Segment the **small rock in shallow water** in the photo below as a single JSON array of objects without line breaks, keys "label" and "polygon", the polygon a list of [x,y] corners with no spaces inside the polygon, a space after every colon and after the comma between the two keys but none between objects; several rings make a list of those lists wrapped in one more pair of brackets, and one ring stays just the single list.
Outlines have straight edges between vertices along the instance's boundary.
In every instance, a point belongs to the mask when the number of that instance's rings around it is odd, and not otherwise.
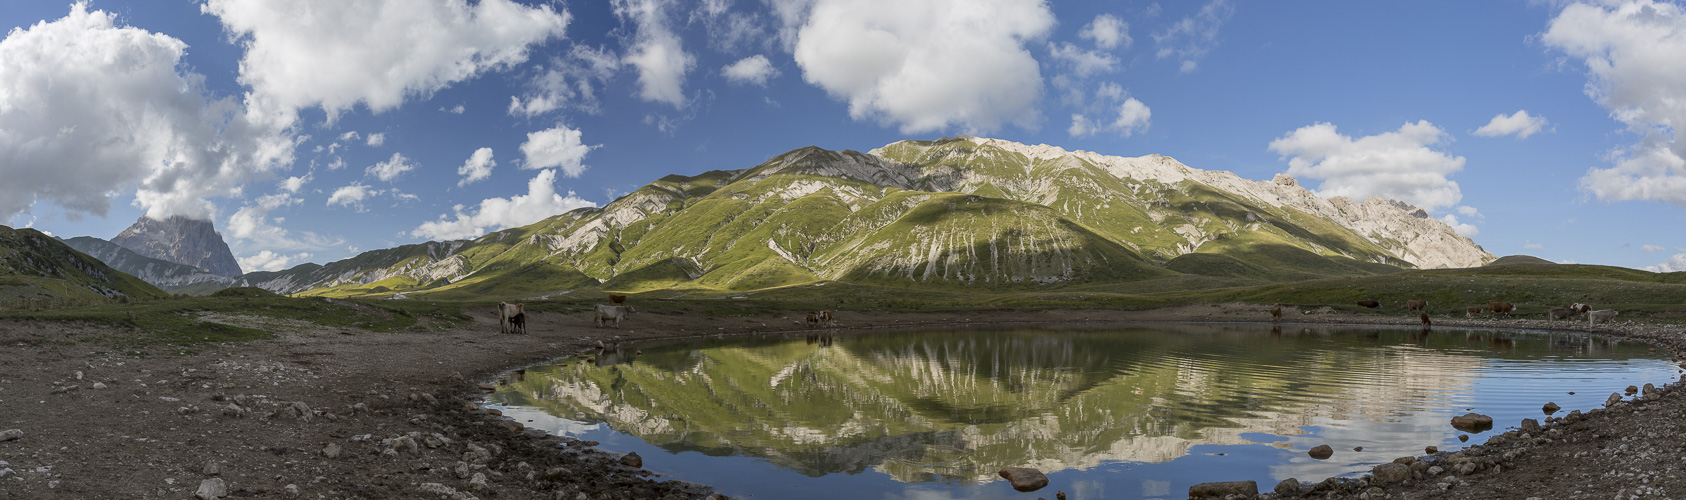
[{"label": "small rock in shallow water", "polygon": [[1466,434],[1461,434],[1457,437],[1460,441],[1461,442],[1466,442],[1469,440],[1469,436]]},{"label": "small rock in shallow water", "polygon": [[1605,405],[1607,407],[1612,406],[1618,403],[1622,400],[1622,396],[1617,393],[1612,393],[1607,399]]},{"label": "small rock in shallow water", "polygon": [[1034,491],[1046,486],[1049,482],[1047,477],[1040,471],[1034,468],[1016,467],[1006,467],[997,472],[1002,477],[1008,479],[1014,489],[1023,492]]},{"label": "small rock in shallow water", "polygon": [[1439,452],[1437,446],[1431,446],[1425,447],[1425,453],[1431,455]]},{"label": "small rock in shallow water", "polygon": [[1456,429],[1474,432],[1478,432],[1493,428],[1493,420],[1490,416],[1474,413],[1467,413],[1463,415],[1451,418],[1451,425]]},{"label": "small rock in shallow water", "polygon": [[1361,452],[1363,451],[1363,447],[1362,446],[1358,446],[1354,448],[1353,451],[1357,452]]},{"label": "small rock in shallow water", "polygon": [[1539,422],[1534,419],[1526,418],[1521,421],[1519,428],[1526,433],[1538,433],[1541,428]]},{"label": "small rock in shallow water", "polygon": [[1300,494],[1301,486],[1298,480],[1294,478],[1289,478],[1280,482],[1273,490],[1277,495],[1282,497],[1297,496]]},{"label": "small rock in shallow water", "polygon": [[1312,458],[1321,460],[1329,458],[1333,455],[1333,451],[1331,447],[1325,444],[1326,445],[1319,445],[1310,449],[1308,453]]},{"label": "small rock in shallow water", "polygon": [[1189,490],[1189,498],[1204,498],[1208,497],[1223,498],[1233,495],[1245,495],[1250,497],[1258,494],[1258,489],[1255,481],[1229,481],[1227,482],[1216,482],[1202,483],[1191,486]]},{"label": "small rock in shallow water", "polygon": [[642,458],[634,452],[629,452],[620,459],[620,463],[626,466],[634,468],[641,468],[643,464]]}]

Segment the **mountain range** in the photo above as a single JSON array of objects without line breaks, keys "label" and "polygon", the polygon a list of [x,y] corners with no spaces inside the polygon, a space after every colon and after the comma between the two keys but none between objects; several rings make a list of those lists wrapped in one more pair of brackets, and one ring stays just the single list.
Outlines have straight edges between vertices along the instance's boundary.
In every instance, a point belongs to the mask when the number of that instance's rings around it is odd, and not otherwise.
[{"label": "mountain range", "polygon": [[864,153],[807,147],[787,152],[751,168],[665,176],[601,207],[579,209],[526,226],[493,232],[475,239],[424,243],[371,251],[326,265],[306,264],[282,271],[245,273],[231,284],[288,293],[343,295],[437,294],[539,296],[583,287],[630,291],[664,288],[739,291],[829,281],[891,285],[1009,289],[1101,282],[1127,282],[1196,274],[1250,283],[1386,273],[1405,268],[1478,267],[1496,258],[1420,208],[1389,199],[1322,198],[1283,174],[1269,181],[1251,181],[1229,172],[1194,169],[1161,154],[1130,158],[963,136],[932,141],[901,141]]}]

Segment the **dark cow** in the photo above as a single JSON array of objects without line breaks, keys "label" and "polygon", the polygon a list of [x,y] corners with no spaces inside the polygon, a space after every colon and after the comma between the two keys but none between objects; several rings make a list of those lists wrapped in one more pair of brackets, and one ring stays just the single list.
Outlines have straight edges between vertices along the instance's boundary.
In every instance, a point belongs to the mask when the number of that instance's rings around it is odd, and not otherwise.
[{"label": "dark cow", "polygon": [[1425,313],[1421,313],[1420,318],[1422,325],[1426,328],[1433,326],[1429,316]]},{"label": "dark cow", "polygon": [[1270,312],[1272,316],[1272,321],[1280,321],[1282,316],[1282,308],[1280,303],[1275,303],[1273,307]]},{"label": "dark cow", "polygon": [[1425,311],[1426,307],[1429,304],[1425,301],[1415,300],[1408,300],[1406,304],[1408,311]]},{"label": "dark cow", "polygon": [[520,332],[524,332],[524,309],[523,304],[513,304],[500,302],[498,309],[501,333],[518,333],[512,323],[512,319],[519,315],[522,316],[522,322],[523,328]]},{"label": "dark cow", "polygon": [[627,298],[627,295],[618,295],[610,294],[609,297],[612,303],[617,304],[624,304]]},{"label": "dark cow", "polygon": [[524,312],[518,313],[511,317],[509,321],[511,326],[512,333],[524,334],[527,333],[526,328],[526,317]]},{"label": "dark cow", "polygon": [[1379,307],[1380,303],[1374,300],[1361,300],[1356,302],[1356,306],[1357,305],[1368,308],[1374,309]]},{"label": "dark cow", "polygon": [[806,313],[805,322],[806,324],[811,327],[819,326],[821,321],[819,314],[812,312]]},{"label": "dark cow", "polygon": [[1489,312],[1496,314],[1503,314],[1508,316],[1513,312],[1515,308],[1514,304],[1506,302],[1490,302],[1488,306]]},{"label": "dark cow", "polygon": [[1477,314],[1482,312],[1484,310],[1480,307],[1471,306],[1466,308],[1466,317],[1470,317],[1473,318]]}]

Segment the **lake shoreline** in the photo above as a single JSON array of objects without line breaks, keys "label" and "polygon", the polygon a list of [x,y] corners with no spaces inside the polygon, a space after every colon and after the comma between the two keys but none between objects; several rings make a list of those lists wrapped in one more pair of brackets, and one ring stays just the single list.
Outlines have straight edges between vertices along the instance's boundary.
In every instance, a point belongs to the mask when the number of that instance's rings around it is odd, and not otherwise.
[{"label": "lake shoreline", "polygon": [[[168,353],[162,347],[114,348],[127,334],[96,325],[7,320],[0,331],[0,427],[23,430],[23,439],[0,442],[1,498],[181,498],[220,481],[226,493],[278,497],[441,498],[599,498],[703,498],[707,487],[661,480],[659,457],[644,457],[645,464],[625,465],[620,457],[565,438],[544,436],[477,406],[487,383],[508,372],[595,348],[597,342],[692,339],[701,337],[808,333],[799,313],[782,312],[762,317],[715,317],[692,314],[636,314],[620,330],[593,328],[584,314],[533,313],[527,335],[500,335],[491,311],[472,311],[473,324],[426,333],[381,333],[335,328],[288,328],[275,339],[219,344]],[[1686,432],[1673,432],[1675,416],[1686,413],[1686,402],[1671,390],[1637,403],[1618,403],[1619,411],[1592,411],[1578,422],[1547,425],[1560,433],[1551,443],[1513,438],[1440,458],[1479,464],[1470,474],[1442,474],[1393,485],[1371,485],[1357,480],[1329,481],[1313,497],[1355,497],[1376,486],[1397,498],[1508,498],[1518,491],[1543,491],[1516,497],[1575,498],[1575,490],[1605,498],[1622,488],[1643,487],[1686,494],[1686,482],[1658,473],[1642,478],[1622,476],[1641,454],[1598,455],[1608,443],[1629,444],[1631,449],[1686,450]],[[954,326],[1073,325],[1100,328],[1143,322],[1270,324],[1267,305],[1204,304],[1142,311],[1089,310],[892,313],[838,311],[839,332]],[[1448,319],[1435,318],[1436,326],[1526,331],[1572,331],[1640,339],[1677,352],[1686,352],[1686,338],[1677,327],[1622,322],[1590,328],[1586,324],[1517,319]],[[1413,326],[1417,318],[1331,312],[1290,315],[1281,325]],[[1445,477],[1459,478],[1443,491]]]}]

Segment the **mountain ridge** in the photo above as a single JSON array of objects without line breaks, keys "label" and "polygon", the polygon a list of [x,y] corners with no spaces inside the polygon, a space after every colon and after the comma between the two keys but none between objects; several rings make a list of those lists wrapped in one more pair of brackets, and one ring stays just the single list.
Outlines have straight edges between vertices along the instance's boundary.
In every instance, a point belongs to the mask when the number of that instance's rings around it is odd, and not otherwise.
[{"label": "mountain ridge", "polygon": [[[1239,274],[1236,279],[1268,281],[1296,276],[1361,275],[1413,267],[1474,267],[1496,258],[1415,206],[1377,197],[1360,202],[1340,197],[1323,199],[1282,174],[1269,181],[1246,180],[1230,172],[1194,169],[1161,154],[1130,158],[963,136],[932,141],[901,141],[864,153],[806,146],[748,168],[663,177],[601,207],[580,208],[527,226],[496,231],[474,239],[424,243],[368,252],[324,266],[312,264],[274,273],[251,273],[236,283],[288,293],[359,294],[496,290],[489,283],[524,272],[544,271],[558,291],[612,281],[618,290],[673,286],[721,290],[748,290],[830,280],[947,286],[977,284],[993,287],[1040,286],[1110,280],[1131,281],[1189,273]],[[1166,268],[1175,258],[1201,253],[1251,255],[1287,270],[1255,265],[1206,270],[1212,259],[1185,259],[1176,271]],[[616,278],[627,273],[651,276],[652,282]]]}]

